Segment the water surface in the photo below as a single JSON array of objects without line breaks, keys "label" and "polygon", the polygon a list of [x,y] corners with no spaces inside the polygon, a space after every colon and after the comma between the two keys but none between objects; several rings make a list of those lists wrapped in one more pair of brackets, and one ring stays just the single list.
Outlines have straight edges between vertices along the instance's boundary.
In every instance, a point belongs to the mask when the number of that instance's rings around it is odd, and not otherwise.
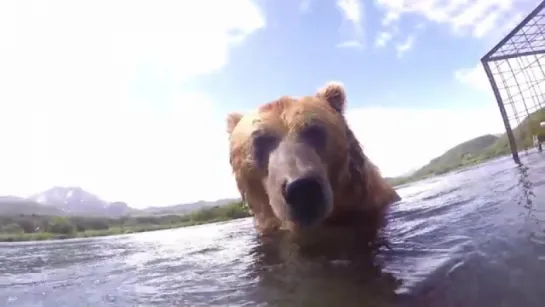
[{"label": "water surface", "polygon": [[384,233],[387,245],[369,253],[360,251],[356,246],[346,250],[321,247],[296,245],[283,238],[258,239],[250,219],[170,230],[110,237],[31,243],[8,243],[0,245],[0,306],[247,306],[509,306],[542,307],[545,297],[545,154],[534,153],[522,158],[526,166],[518,167],[507,157],[455,173],[402,187],[398,191],[404,200],[392,207]]}]

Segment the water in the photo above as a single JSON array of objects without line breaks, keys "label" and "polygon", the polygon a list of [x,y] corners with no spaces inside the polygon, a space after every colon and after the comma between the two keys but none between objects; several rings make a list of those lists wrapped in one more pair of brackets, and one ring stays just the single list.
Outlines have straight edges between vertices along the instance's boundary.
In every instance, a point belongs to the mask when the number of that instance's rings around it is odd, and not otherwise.
[{"label": "water", "polygon": [[545,299],[545,154],[533,153],[523,158],[526,167],[516,167],[509,157],[499,159],[481,166],[403,187],[399,191],[404,200],[392,208],[384,235],[387,244],[370,253],[357,248],[334,248],[331,241],[326,247],[297,245],[284,237],[261,240],[256,236],[250,219],[178,229],[112,237],[52,242],[5,244],[0,245],[0,305],[7,306],[243,306],[542,306]]}]

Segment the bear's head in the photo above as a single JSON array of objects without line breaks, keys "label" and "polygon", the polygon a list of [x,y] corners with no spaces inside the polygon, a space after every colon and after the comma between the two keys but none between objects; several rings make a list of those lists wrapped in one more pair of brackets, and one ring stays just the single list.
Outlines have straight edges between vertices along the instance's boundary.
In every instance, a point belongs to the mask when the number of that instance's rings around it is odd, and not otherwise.
[{"label": "bear's head", "polygon": [[380,212],[390,203],[399,200],[399,196],[381,176],[376,168],[363,153],[361,146],[348,126],[343,113],[346,105],[346,95],[344,87],[340,83],[332,82],[313,95],[296,98],[284,96],[275,101],[260,106],[255,112],[247,114],[233,113],[229,114],[227,119],[230,147],[230,162],[242,199],[248,204],[256,222],[256,228],[262,232],[278,228],[306,228],[338,219],[338,217],[363,215],[367,212]]}]

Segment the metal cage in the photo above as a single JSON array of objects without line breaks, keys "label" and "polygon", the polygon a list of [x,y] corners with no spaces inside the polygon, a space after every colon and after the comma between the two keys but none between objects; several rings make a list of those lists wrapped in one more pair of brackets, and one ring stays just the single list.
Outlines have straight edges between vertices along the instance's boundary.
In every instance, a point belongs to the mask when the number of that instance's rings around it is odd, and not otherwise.
[{"label": "metal cage", "polygon": [[532,144],[540,133],[540,123],[543,119],[539,119],[537,115],[544,111],[545,103],[545,14],[545,0],[543,0],[532,12],[481,59],[482,64],[490,83],[504,123],[510,149],[515,163],[520,164],[519,152],[523,149],[525,150],[534,145],[541,149],[541,144]]}]

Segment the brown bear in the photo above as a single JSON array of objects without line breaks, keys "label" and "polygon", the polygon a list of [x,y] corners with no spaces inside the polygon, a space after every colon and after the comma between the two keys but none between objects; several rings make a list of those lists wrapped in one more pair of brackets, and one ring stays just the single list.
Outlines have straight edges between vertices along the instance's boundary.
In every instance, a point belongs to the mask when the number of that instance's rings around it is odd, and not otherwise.
[{"label": "brown bear", "polygon": [[230,162],[242,200],[247,203],[254,218],[256,229],[263,234],[279,228],[294,231],[318,228],[315,226],[360,226],[375,233],[383,224],[385,209],[400,198],[391,185],[382,178],[377,168],[365,155],[358,141],[345,120],[346,96],[344,86],[337,82],[331,82],[313,95],[295,98],[285,96],[261,106],[251,114],[232,113],[227,116],[227,128],[230,146]]}]

